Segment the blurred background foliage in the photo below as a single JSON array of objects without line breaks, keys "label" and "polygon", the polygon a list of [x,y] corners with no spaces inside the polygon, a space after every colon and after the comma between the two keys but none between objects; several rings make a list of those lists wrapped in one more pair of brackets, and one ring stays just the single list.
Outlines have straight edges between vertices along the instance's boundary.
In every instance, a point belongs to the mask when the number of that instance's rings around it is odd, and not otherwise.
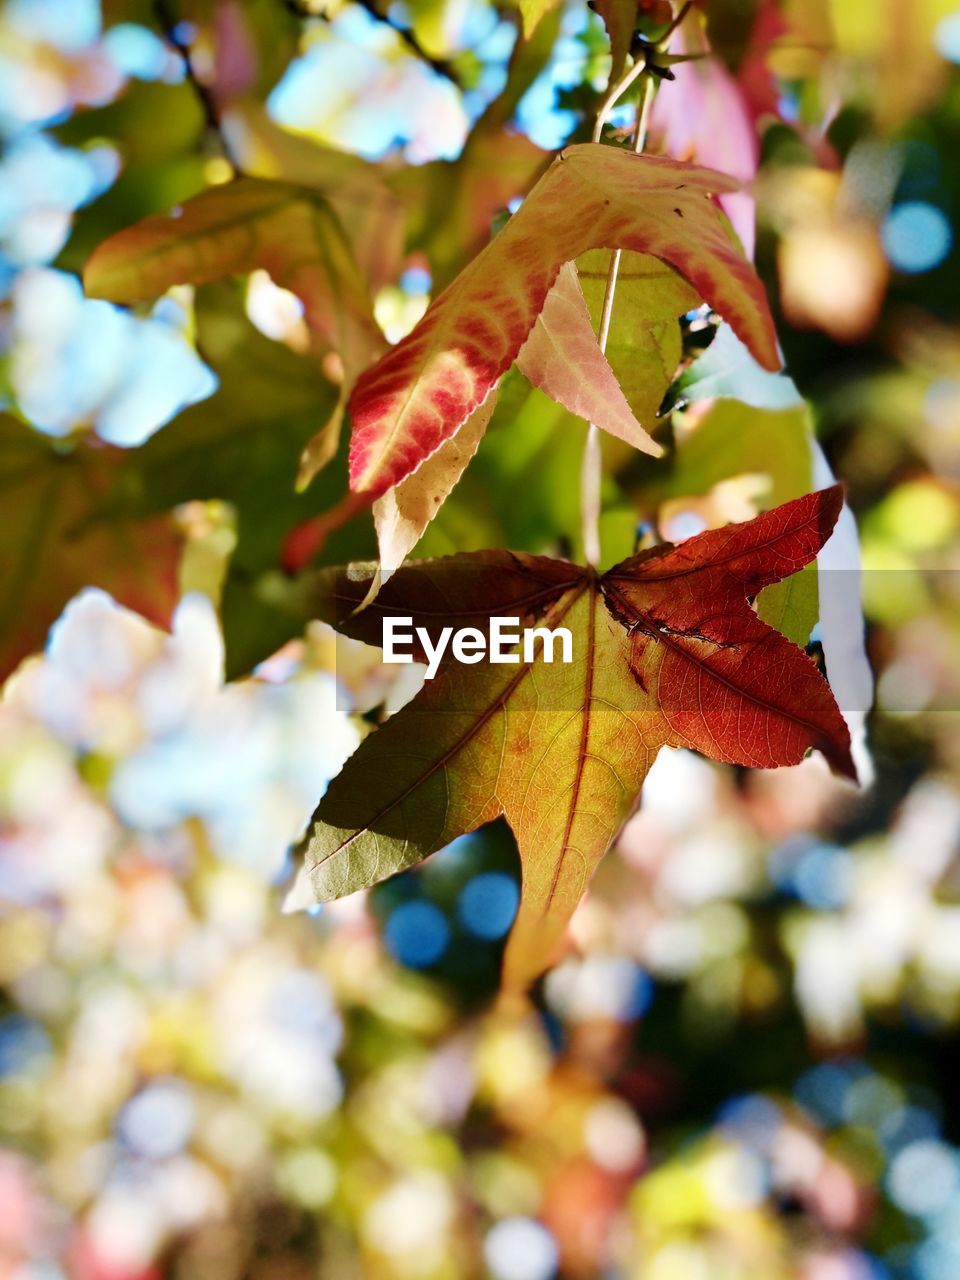
[{"label": "blurred background foliage", "polygon": [[[244,171],[313,185],[340,148],[344,224],[356,239],[386,337],[402,336],[566,139],[586,137],[611,61],[601,20],[583,5],[519,7],[476,0],[342,3],[256,0],[6,0],[0,28],[0,394],[0,652],[11,677],[0,706],[0,1132],[0,1276],[5,1280],[299,1280],[598,1277],[653,1280],[950,1280],[960,1273],[960,741],[958,737],[960,297],[960,11],[951,0],[709,0],[683,36],[713,50],[660,91],[651,145],[755,180],[757,262],[775,302],[790,379],[760,375],[712,315],[687,317],[684,368],[664,407],[668,461],[653,463],[608,440],[603,534],[610,557],[653,529],[671,540],[748,515],[823,481],[824,456],[846,484],[861,533],[865,618],[878,695],[869,721],[874,785],[856,795],[815,761],[754,775],[665,751],[644,788],[644,801],[575,917],[571,951],[521,1015],[494,1002],[500,954],[517,902],[516,852],[499,824],[458,841],[419,870],[312,914],[281,914],[290,847],[328,781],[374,720],[411,695],[406,675],[389,686],[368,653],[309,623],[302,581],[282,570],[292,531],[335,505],[346,484],[343,454],[302,494],[294,490],[299,452],[335,401],[337,369],[317,356],[297,302],[262,273],[127,311],[83,296],[76,274],[104,236]],[[477,458],[423,540],[422,554],[499,545],[577,553],[582,426],[513,373]],[[328,563],[373,552],[370,518],[360,514],[311,543]],[[826,619],[808,636],[808,603],[782,599],[781,618],[817,651]],[[727,211],[750,251],[755,207],[747,195]],[[655,28],[663,6],[641,0],[637,18]]]}]

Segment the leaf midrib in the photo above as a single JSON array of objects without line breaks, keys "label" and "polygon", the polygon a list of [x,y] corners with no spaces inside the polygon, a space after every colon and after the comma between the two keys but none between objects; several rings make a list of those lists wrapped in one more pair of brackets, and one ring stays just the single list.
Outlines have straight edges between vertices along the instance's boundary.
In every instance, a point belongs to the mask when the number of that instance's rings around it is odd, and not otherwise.
[{"label": "leaf midrib", "polygon": [[598,588],[597,580],[592,577],[589,581],[591,592],[589,615],[589,633],[587,650],[583,709],[581,713],[581,733],[576,760],[574,781],[569,801],[566,820],[560,849],[546,899],[545,913],[549,913],[556,895],[561,875],[570,846],[569,842],[575,818],[584,773],[590,734],[595,676],[596,619]]},{"label": "leaf midrib", "polygon": [[[502,709],[522,682],[538,663],[534,662],[523,664],[518,672],[500,691],[484,711],[454,743],[398,796],[372,817],[368,823],[355,831],[345,840],[325,854],[307,869],[312,874],[333,857],[349,847],[352,843],[372,830],[373,826],[399,806],[470,743],[497,711]],[[567,615],[594,579],[584,575],[578,589],[571,590],[564,606],[551,621],[557,626]],[[565,600],[562,594],[557,601],[558,606]]]}]

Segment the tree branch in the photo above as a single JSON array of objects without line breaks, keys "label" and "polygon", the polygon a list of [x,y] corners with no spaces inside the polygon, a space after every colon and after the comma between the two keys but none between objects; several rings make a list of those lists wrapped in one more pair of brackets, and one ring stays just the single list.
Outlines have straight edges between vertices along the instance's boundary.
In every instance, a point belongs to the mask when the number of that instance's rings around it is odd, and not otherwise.
[{"label": "tree branch", "polygon": [[172,9],[170,0],[153,0],[154,15],[165,39],[179,55],[183,63],[186,79],[202,109],[207,130],[216,137],[225,159],[240,173],[242,168],[238,163],[224,132],[219,110],[212,89],[198,77],[193,62],[189,44],[177,34],[178,21]]},{"label": "tree branch", "polygon": [[[452,64],[447,60],[434,57],[426,51],[412,31],[395,25],[390,19],[378,10],[373,0],[352,0],[377,21],[389,27],[415,56],[438,74],[453,83],[458,89],[462,87]],[[315,18],[323,16],[312,8],[308,0],[282,0],[286,8],[298,18]]]}]

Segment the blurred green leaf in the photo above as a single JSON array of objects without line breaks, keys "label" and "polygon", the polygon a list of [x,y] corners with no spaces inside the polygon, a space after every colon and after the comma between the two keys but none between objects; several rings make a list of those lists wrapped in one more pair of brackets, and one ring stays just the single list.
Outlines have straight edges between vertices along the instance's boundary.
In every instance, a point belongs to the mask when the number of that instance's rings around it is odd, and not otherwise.
[{"label": "blurred green leaf", "polygon": [[[216,395],[188,409],[139,449],[127,455],[114,499],[128,516],[147,517],[187,501],[216,499],[229,502],[236,512],[237,541],[224,588],[223,608],[228,668],[234,673],[247,670],[300,630],[307,615],[276,610],[272,605],[284,537],[300,522],[332,506],[346,487],[346,441],[337,458],[306,493],[294,491],[299,458],[317,423],[336,404],[337,390],[324,378],[317,362],[261,335],[244,315],[242,286],[233,282],[199,289],[196,306],[197,343],[202,354],[221,380]],[[321,559],[324,563],[372,554],[374,542],[370,516],[361,516],[332,535]]]},{"label": "blurred green leaf", "polygon": [[690,403],[711,398],[732,398],[757,408],[770,409],[790,408],[803,402],[792,379],[784,373],[772,373],[762,368],[729,326],[722,322],[710,345],[680,376],[678,386],[681,399]]},{"label": "blurred green leaf", "polygon": [[111,594],[116,600],[158,624],[166,625],[176,601],[180,539],[171,520],[164,514],[145,520],[127,519],[109,510],[108,498],[118,481],[128,456],[91,438],[74,442],[54,442],[8,414],[0,416],[0,490],[4,514],[0,527],[0,674],[6,676],[24,656],[42,647],[48,630],[68,600],[85,586],[98,586]]}]

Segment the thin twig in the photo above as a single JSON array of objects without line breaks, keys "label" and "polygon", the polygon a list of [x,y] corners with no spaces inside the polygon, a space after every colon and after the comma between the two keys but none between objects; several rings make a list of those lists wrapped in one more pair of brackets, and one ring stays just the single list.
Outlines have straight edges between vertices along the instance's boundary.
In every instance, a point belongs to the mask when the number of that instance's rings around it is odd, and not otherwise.
[{"label": "thin twig", "polygon": [[225,134],[218,106],[211,88],[199,78],[193,63],[190,46],[177,32],[178,21],[171,8],[170,0],[153,0],[154,14],[165,39],[179,55],[183,63],[185,76],[203,112],[206,127],[217,139],[225,159],[240,173],[241,169]]},{"label": "thin twig", "polygon": [[[425,50],[415,35],[410,29],[397,26],[384,14],[378,10],[373,0],[354,0],[355,3],[377,21],[384,24],[392,30],[414,55],[429,66],[438,74],[447,79],[458,88],[463,88],[451,63],[447,60],[435,57]],[[315,18],[323,16],[311,7],[308,0],[282,0],[285,7],[296,16],[302,18]]]},{"label": "thin twig", "polygon": [[694,6],[694,0],[686,0],[658,42],[661,46],[666,44],[685,19]]}]

